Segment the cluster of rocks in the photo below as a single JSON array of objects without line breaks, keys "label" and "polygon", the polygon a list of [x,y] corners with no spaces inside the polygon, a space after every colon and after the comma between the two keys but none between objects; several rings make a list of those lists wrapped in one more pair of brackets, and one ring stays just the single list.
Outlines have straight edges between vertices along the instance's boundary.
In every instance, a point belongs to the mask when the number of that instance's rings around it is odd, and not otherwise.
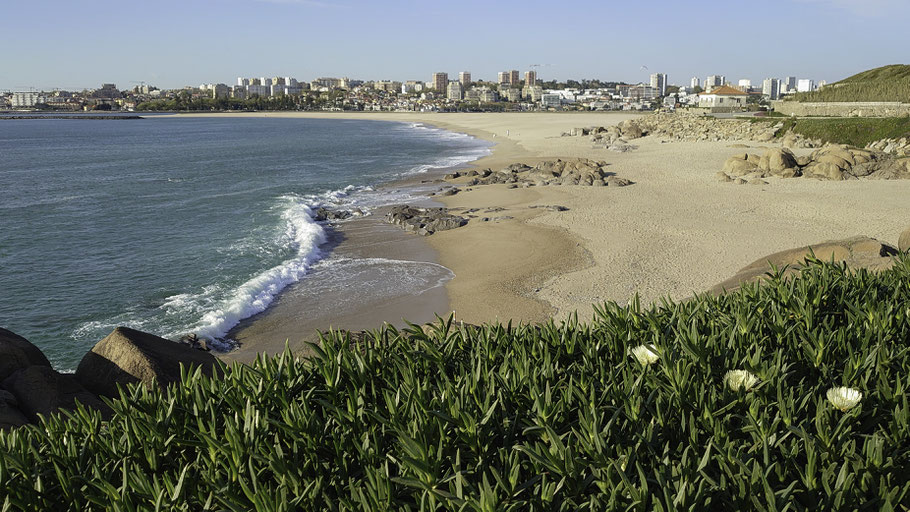
[{"label": "cluster of rocks", "polygon": [[451,214],[446,208],[420,208],[407,205],[398,205],[391,208],[386,215],[385,219],[388,223],[397,225],[408,231],[424,236],[432,235],[434,232],[454,229],[468,224],[468,219]]},{"label": "cluster of rocks", "polygon": [[26,339],[0,327],[0,429],[8,429],[39,421],[39,415],[47,416],[60,410],[74,410],[77,402],[88,408],[99,410],[104,418],[111,414],[108,406],[101,400],[102,396],[115,398],[119,396],[118,385],[138,383],[150,388],[164,386],[181,381],[180,365],[198,367],[208,376],[220,371],[220,364],[210,353],[133,329],[119,327],[93,347],[83,358],[74,374],[61,373],[55,370],[43,353]]},{"label": "cluster of rocks", "polygon": [[365,214],[361,209],[355,208],[351,210],[343,209],[329,209],[324,207],[320,207],[315,212],[313,217],[316,222],[345,220],[355,216],[361,216]]},{"label": "cluster of rocks", "polygon": [[910,156],[910,138],[905,137],[898,139],[889,138],[869,143],[866,147],[866,149],[894,155],[900,157],[905,157]]},{"label": "cluster of rocks", "polygon": [[841,145],[827,145],[806,156],[797,156],[787,148],[772,148],[765,151],[763,155],[745,153],[731,157],[725,162],[723,170],[717,174],[721,181],[742,183],[764,183],[760,178],[773,177],[787,178],[804,177],[827,180],[870,179],[903,179],[910,178],[910,160],[899,160],[880,153]]},{"label": "cluster of rocks", "polygon": [[465,183],[469,186],[495,184],[504,184],[530,186],[565,185],[596,186],[613,186],[620,187],[632,184],[630,180],[617,177],[612,173],[605,170],[607,163],[583,158],[567,160],[561,159],[542,161],[533,166],[521,163],[516,163],[496,172],[489,169],[481,171],[474,170],[452,173],[445,176],[445,180],[455,180],[466,177],[470,179]]},{"label": "cluster of rocks", "polygon": [[[562,136],[590,136],[592,142],[603,144],[608,150],[625,151],[634,147],[624,148],[628,140],[636,139],[644,136],[658,136],[670,141],[707,141],[750,140],[760,142],[768,142],[775,139],[778,131],[784,127],[783,123],[755,123],[738,119],[719,119],[714,117],[687,113],[658,113],[624,121],[614,126],[602,127],[574,128]],[[808,139],[799,134],[789,131],[781,138],[786,147],[812,148],[822,146],[820,141]]]}]

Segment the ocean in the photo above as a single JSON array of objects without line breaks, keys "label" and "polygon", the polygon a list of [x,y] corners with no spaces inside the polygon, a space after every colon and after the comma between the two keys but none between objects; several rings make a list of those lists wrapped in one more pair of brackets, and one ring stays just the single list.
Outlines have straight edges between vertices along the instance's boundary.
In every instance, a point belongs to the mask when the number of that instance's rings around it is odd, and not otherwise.
[{"label": "ocean", "polygon": [[[119,324],[174,339],[191,332],[212,340],[217,349],[228,350],[232,342],[224,336],[240,321],[266,309],[283,289],[305,277],[314,266],[332,257],[326,226],[313,220],[317,206],[359,208],[368,215],[378,206],[415,201],[415,190],[380,186],[437,169],[456,167],[489,153],[488,142],[414,123],[298,118],[160,118],[133,120],[0,120],[0,326],[22,335],[40,347],[59,371],[73,370],[87,350]],[[371,264],[342,258],[331,271],[338,274]],[[355,281],[358,273],[349,271],[345,277]],[[413,269],[402,269],[403,276],[416,274]]]}]

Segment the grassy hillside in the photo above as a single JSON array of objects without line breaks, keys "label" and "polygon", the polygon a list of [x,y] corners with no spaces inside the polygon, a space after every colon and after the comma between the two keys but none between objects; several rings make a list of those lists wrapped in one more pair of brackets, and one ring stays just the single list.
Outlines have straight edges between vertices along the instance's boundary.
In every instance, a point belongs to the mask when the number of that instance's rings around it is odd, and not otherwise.
[{"label": "grassy hillside", "polygon": [[816,102],[858,102],[867,101],[906,102],[910,103],[910,65],[890,65],[862,72],[813,92],[799,93],[786,97],[787,101]]},{"label": "grassy hillside", "polygon": [[[385,330],[359,342],[337,336],[327,339],[312,361],[296,360],[288,354],[230,370],[223,381],[196,375],[165,392],[132,388],[111,404],[115,414],[108,423],[85,411],[0,435],[0,499],[4,507],[40,510],[139,509],[224,510],[785,510],[904,510],[910,499],[910,259],[906,256],[890,271],[876,275],[816,262],[795,279],[748,286],[729,296],[697,298],[652,309],[606,304],[590,324],[464,327],[442,322],[433,332]],[[828,402],[829,390],[838,386],[856,388],[863,396],[856,405]],[[733,373],[729,370],[751,371],[755,381]]]},{"label": "grassy hillside", "polygon": [[784,123],[784,127],[777,132],[779,136],[785,134],[788,130],[792,130],[807,137],[833,143],[846,144],[858,147],[863,147],[868,143],[887,138],[895,138],[910,137],[910,117],[896,118],[800,118],[794,119],[778,117],[767,117],[763,118],[750,118],[750,122]]}]

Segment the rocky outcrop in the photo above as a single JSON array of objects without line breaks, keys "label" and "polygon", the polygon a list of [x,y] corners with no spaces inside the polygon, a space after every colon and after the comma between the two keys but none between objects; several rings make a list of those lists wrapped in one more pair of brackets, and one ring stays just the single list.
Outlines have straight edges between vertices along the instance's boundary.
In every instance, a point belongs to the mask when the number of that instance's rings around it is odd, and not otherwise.
[{"label": "rocky outcrop", "polygon": [[313,216],[314,220],[318,222],[345,220],[357,216],[361,216],[365,213],[358,208],[350,210],[344,209],[332,209],[321,207],[316,210]]},{"label": "rocky outcrop", "polygon": [[436,232],[458,228],[467,224],[469,220],[452,214],[445,208],[419,208],[406,205],[393,206],[386,215],[386,222],[399,226],[408,231],[424,236],[431,235]]},{"label": "rocky outcrop", "polygon": [[867,144],[866,149],[874,151],[878,151],[900,157],[905,157],[910,156],[910,138],[904,137],[899,139],[891,138],[883,139]]},{"label": "rocky outcrop", "polygon": [[10,331],[0,328],[0,383],[4,380],[17,371],[30,366],[40,366],[51,367],[50,363],[40,350],[24,338]]},{"label": "rocky outcrop", "polygon": [[[575,159],[559,159],[542,161],[533,166],[522,163],[516,163],[496,172],[489,169],[479,173],[475,171],[469,171],[462,173],[453,173],[446,176],[449,181],[469,177],[468,185],[512,184],[527,186],[567,185],[578,186],[607,186],[620,187],[632,184],[629,180],[617,177],[613,173],[606,171],[607,163],[583,158]],[[472,172],[477,174],[468,174]]]},{"label": "rocky outcrop", "polygon": [[910,251],[910,228],[908,228],[900,235],[898,243],[898,249],[903,252],[907,252]]},{"label": "rocky outcrop", "polygon": [[221,370],[220,363],[208,352],[193,349],[186,345],[128,328],[120,327],[96,345],[82,360],[76,374],[64,374],[53,369],[44,354],[24,338],[0,327],[0,431],[39,421],[39,415],[46,416],[59,411],[75,409],[77,402],[88,408],[100,411],[104,419],[112,412],[99,396],[117,397],[117,384],[141,383],[147,386],[164,386],[180,380],[180,365],[199,367],[209,376]]},{"label": "rocky outcrop", "polygon": [[815,258],[827,262],[845,263],[851,268],[864,268],[875,271],[885,270],[891,267],[893,261],[891,257],[897,253],[894,247],[872,238],[860,236],[842,240],[823,242],[818,244],[782,251],[759,259],[739,271],[736,275],[711,289],[712,293],[721,293],[734,290],[743,284],[762,280],[773,267],[780,269],[787,267],[786,274],[792,275],[805,266],[805,261],[814,254]]},{"label": "rocky outcrop", "polygon": [[[754,122],[738,119],[719,119],[714,117],[680,112],[672,113],[659,112],[635,119],[627,120],[612,127],[593,127],[573,130],[562,135],[567,136],[590,136],[592,142],[605,144],[609,148],[614,142],[624,142],[645,136],[658,136],[667,141],[709,141],[750,140],[760,142],[768,142],[775,139],[784,127],[783,122]],[[821,145],[820,141],[810,140],[798,134],[788,132],[784,137],[783,141],[787,147],[817,147]]]},{"label": "rocky outcrop", "polygon": [[28,424],[28,420],[24,414],[19,408],[17,398],[10,392],[0,388],[0,430],[8,430]]},{"label": "rocky outcrop", "polygon": [[19,410],[32,422],[38,422],[38,415],[49,415],[62,409],[71,410],[76,409],[76,401],[86,407],[99,410],[104,414],[109,411],[106,405],[94,394],[85,389],[75,375],[59,373],[49,366],[30,366],[16,372],[3,381],[2,387],[15,397]]},{"label": "rocky outcrop", "polygon": [[774,148],[767,150],[763,155],[743,154],[733,156],[725,162],[723,172],[732,178],[743,177],[747,179],[765,178],[770,176],[788,178],[803,176],[816,179],[836,181],[854,179],[910,179],[910,169],[905,162],[884,154],[841,145],[827,145],[804,157],[796,157],[788,148]]},{"label": "rocky outcrop", "polygon": [[118,395],[117,386],[136,383],[141,383],[147,387],[164,386],[181,381],[180,366],[201,368],[202,373],[211,375],[219,369],[218,363],[214,356],[206,352],[150,334],[124,327],[119,327],[94,346],[82,359],[76,372],[76,377],[86,388],[100,395],[115,397]]}]

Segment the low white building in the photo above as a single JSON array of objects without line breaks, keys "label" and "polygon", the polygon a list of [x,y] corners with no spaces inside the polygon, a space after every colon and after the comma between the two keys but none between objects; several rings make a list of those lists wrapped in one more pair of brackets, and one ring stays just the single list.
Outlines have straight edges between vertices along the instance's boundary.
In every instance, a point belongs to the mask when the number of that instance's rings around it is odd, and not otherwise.
[{"label": "low white building", "polygon": [[33,107],[39,103],[43,103],[46,101],[43,95],[37,92],[13,92],[10,100],[12,108],[22,108]]},{"label": "low white building", "polygon": [[710,92],[700,93],[698,106],[710,108],[721,107],[741,108],[745,106],[748,94],[744,92],[729,86],[714,87]]}]

